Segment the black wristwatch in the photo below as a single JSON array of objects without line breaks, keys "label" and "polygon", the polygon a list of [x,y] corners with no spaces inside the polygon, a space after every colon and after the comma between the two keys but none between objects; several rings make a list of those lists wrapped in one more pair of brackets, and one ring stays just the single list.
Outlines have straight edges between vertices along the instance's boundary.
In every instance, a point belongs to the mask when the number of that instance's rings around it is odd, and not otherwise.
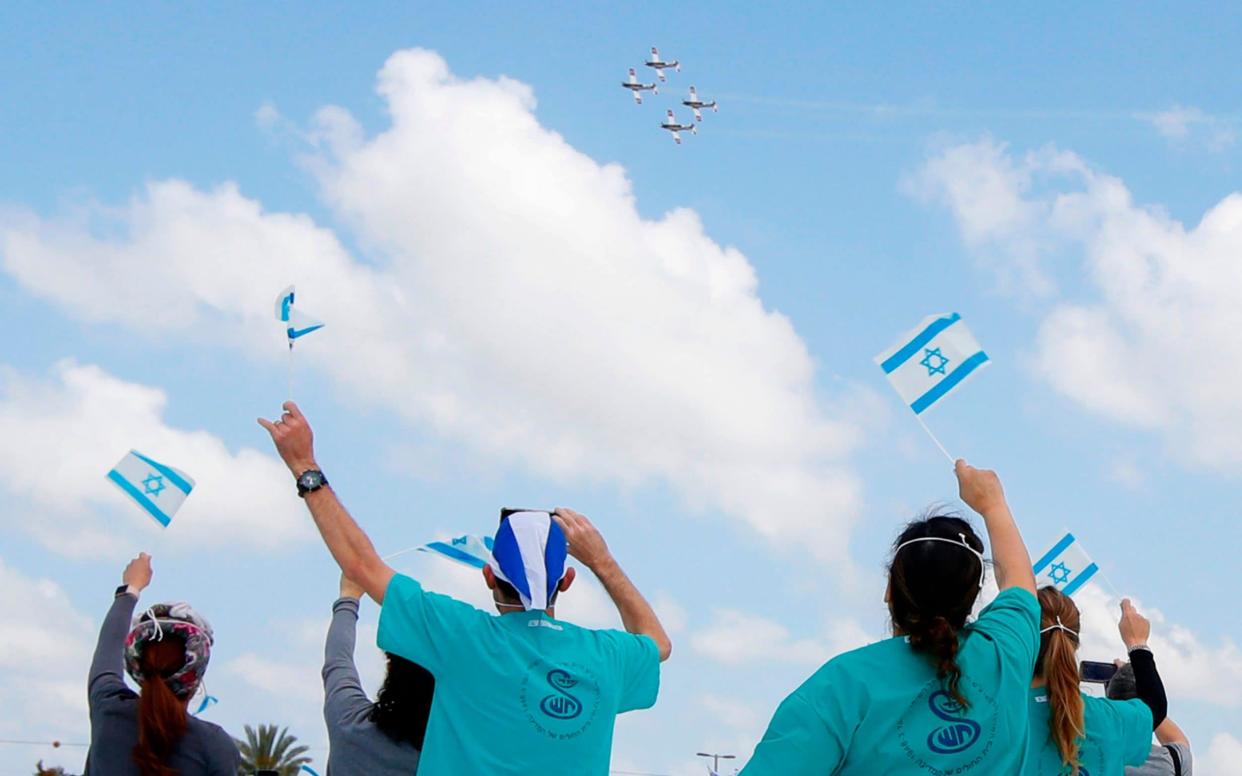
[{"label": "black wristwatch", "polygon": [[298,495],[304,499],[308,493],[316,491],[329,484],[323,472],[315,469],[304,471],[297,479],[297,485]]}]

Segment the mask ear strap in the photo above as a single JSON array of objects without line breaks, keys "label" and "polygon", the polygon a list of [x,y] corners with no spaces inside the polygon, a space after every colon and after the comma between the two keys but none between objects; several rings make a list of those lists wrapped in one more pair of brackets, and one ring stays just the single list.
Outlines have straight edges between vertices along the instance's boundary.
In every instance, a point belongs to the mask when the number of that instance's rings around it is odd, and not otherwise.
[{"label": "mask ear strap", "polygon": [[950,539],[942,537],[922,537],[910,540],[899,545],[894,551],[894,557],[905,547],[919,542],[928,541],[934,541],[943,542],[964,547],[978,558],[981,566],[978,586],[981,590],[984,583],[986,566],[984,558],[981,552],[972,547],[967,541],[963,533],[958,533],[959,541],[954,541]]},{"label": "mask ear strap", "polygon": [[1061,630],[1072,635],[1075,639],[1079,639],[1079,633],[1069,628],[1062,623],[1061,619],[1058,615],[1055,619],[1055,624],[1049,626],[1040,630],[1040,634],[1042,634],[1054,630]]}]

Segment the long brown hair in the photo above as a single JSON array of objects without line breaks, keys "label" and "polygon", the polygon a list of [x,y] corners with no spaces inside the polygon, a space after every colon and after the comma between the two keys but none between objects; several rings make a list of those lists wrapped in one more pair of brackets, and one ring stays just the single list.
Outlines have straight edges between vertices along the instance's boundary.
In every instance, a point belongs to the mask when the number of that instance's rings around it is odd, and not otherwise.
[{"label": "long brown hair", "polygon": [[1078,760],[1081,741],[1084,735],[1084,703],[1079,689],[1080,673],[1077,657],[1080,627],[1080,613],[1073,600],[1052,586],[1046,586],[1037,591],[1041,610],[1041,630],[1052,628],[1041,633],[1040,648],[1034,674],[1045,679],[1050,707],[1050,731],[1064,765],[1072,767],[1072,776],[1079,774]]},{"label": "long brown hair", "polygon": [[912,649],[930,656],[949,696],[964,709],[970,706],[959,688],[961,672],[956,660],[959,647],[958,637],[979,593],[980,559],[965,546],[952,546],[964,542],[976,552],[982,552],[983,544],[968,522],[957,516],[935,515],[910,522],[895,542],[895,549],[913,540],[936,537],[950,542],[926,541],[911,544],[896,552],[890,565],[890,612],[896,632],[907,635]]},{"label": "long brown hair", "polygon": [[173,674],[185,664],[185,643],[170,635],[161,640],[147,643],[142,650],[140,663],[143,679],[138,711],[138,742],[131,754],[142,776],[177,776],[177,772],[166,764],[168,759],[187,730],[188,720],[185,702],[174,694],[163,679]]}]

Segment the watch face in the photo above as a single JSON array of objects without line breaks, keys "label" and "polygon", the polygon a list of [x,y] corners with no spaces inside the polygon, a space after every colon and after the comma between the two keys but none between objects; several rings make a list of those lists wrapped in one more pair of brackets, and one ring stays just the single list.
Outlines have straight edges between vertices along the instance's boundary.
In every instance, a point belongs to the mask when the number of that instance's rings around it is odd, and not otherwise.
[{"label": "watch face", "polygon": [[312,470],[303,473],[298,480],[299,485],[308,490],[312,490],[322,486],[324,478],[322,472]]}]

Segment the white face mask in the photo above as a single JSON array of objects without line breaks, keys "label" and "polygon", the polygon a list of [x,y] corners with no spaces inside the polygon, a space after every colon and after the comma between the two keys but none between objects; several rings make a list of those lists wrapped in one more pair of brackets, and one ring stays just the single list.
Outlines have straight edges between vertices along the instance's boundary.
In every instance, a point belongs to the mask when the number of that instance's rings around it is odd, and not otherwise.
[{"label": "white face mask", "polygon": [[941,537],[923,537],[910,540],[899,545],[894,551],[894,557],[905,547],[919,542],[930,541],[934,541],[943,542],[963,547],[969,551],[977,557],[980,563],[980,573],[978,585],[979,589],[983,588],[985,573],[985,562],[982,553],[973,548],[966,540],[964,534],[958,533],[959,541]]}]

